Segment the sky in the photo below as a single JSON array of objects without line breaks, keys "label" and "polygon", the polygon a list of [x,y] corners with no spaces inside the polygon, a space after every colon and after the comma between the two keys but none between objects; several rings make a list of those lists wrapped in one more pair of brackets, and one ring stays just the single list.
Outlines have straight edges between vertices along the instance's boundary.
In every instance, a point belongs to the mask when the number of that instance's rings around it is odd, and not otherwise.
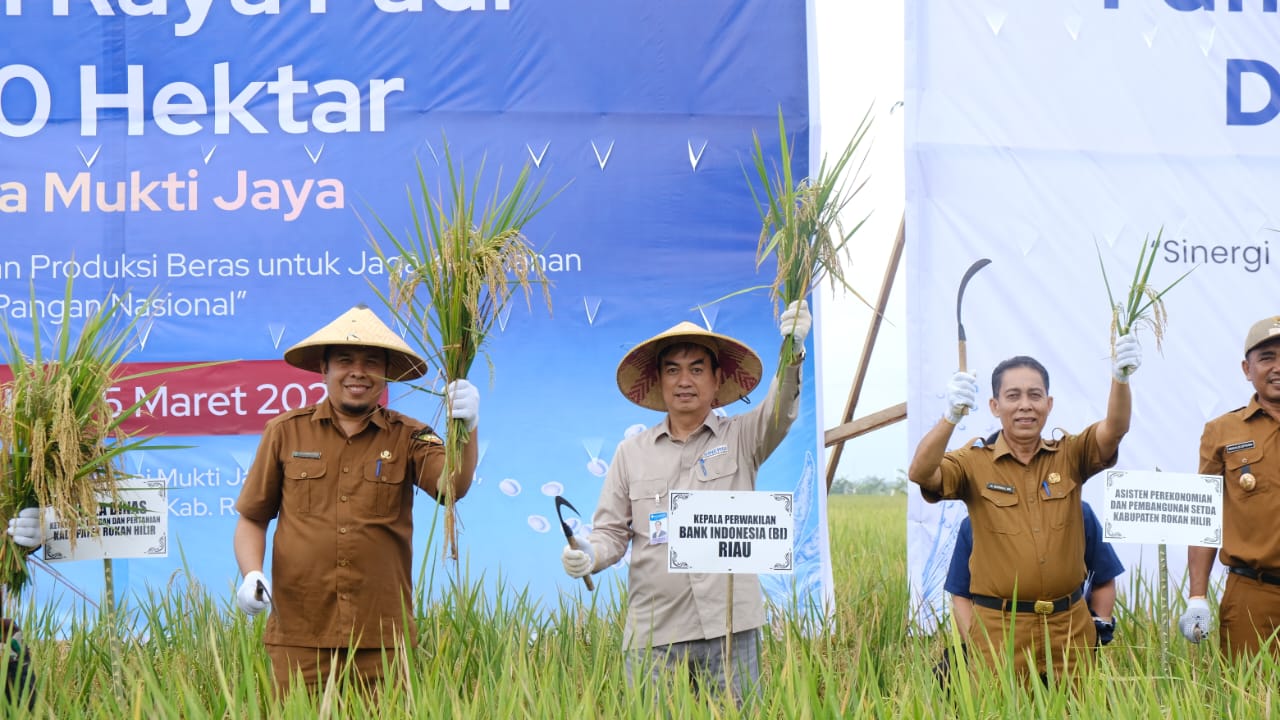
[{"label": "sky", "polygon": [[[872,2],[868,0],[811,0],[817,56],[816,128],[822,152],[835,157],[853,135],[859,121],[870,108],[872,121],[863,175],[868,182],[844,214],[847,227],[866,215],[867,221],[850,242],[852,249],[845,271],[848,283],[873,305],[878,297],[905,202],[903,134],[904,120],[904,8],[901,2]],[[818,351],[821,381],[820,410],[824,430],[840,425],[873,312],[855,296],[828,288],[815,292],[819,326]],[[907,400],[905,256],[898,270],[854,417],[859,418]],[[835,475],[856,481],[869,475],[892,479],[908,465],[906,425],[904,421],[847,442]]]}]

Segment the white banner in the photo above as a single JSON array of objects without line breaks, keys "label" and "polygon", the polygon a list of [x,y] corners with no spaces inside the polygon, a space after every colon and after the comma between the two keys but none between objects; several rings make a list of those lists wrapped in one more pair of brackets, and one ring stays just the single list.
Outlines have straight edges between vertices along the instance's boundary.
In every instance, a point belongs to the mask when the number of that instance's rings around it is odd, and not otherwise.
[{"label": "white banner", "polygon": [[668,537],[668,571],[680,573],[791,574],[794,568],[793,531],[794,496],[787,492],[744,492],[700,491],[701,492],[671,492]]},{"label": "white banner", "polygon": [[1110,543],[1140,544],[1144,543],[1189,545],[1220,547],[1222,538],[1223,480],[1222,476],[1144,471],[1110,470],[1104,473],[1103,540]]},{"label": "white banner", "polygon": [[61,562],[104,559],[143,558],[167,558],[169,513],[167,503],[167,489],[163,481],[153,481],[142,487],[120,489],[115,500],[108,494],[99,495],[98,528],[90,530],[80,522],[73,542],[69,524],[64,524],[53,512],[44,514],[44,559],[49,562]]},{"label": "white banner", "polygon": [[[944,412],[943,389],[957,366],[956,290],[963,270],[980,257],[993,259],[965,290],[963,313],[970,370],[978,374],[983,392],[978,409],[955,430],[952,447],[1000,429],[987,407],[991,369],[1011,355],[1032,355],[1048,367],[1055,404],[1046,431],[1077,432],[1105,415],[1110,376],[1111,313],[1100,260],[1117,295],[1127,292],[1143,242],[1160,237],[1150,283],[1162,289],[1189,270],[1195,270],[1166,297],[1169,323],[1162,341],[1140,326],[1145,362],[1133,381],[1133,426],[1122,444],[1118,467],[1191,473],[1198,471],[1198,441],[1205,421],[1246,403],[1253,391],[1240,372],[1244,334],[1253,321],[1280,311],[1274,290],[1280,253],[1280,208],[1274,200],[1280,181],[1280,16],[1272,3],[1195,0],[1051,0],[1044,2],[942,0],[908,0],[907,9],[906,125],[908,266],[909,446],[913,446]],[[942,606],[941,583],[963,506],[953,503],[927,506],[913,487],[908,532],[910,573],[919,623],[928,629]],[[1121,554],[1128,567],[1155,567],[1153,547],[1128,546]],[[1173,578],[1180,578],[1185,555],[1171,551]],[[1100,501],[1101,483],[1086,485],[1085,500]]]}]

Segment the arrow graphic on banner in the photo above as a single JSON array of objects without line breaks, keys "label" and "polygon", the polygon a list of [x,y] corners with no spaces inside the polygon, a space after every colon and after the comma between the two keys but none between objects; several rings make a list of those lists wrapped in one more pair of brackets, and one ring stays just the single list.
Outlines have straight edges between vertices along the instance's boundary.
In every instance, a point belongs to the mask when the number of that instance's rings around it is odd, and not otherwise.
[{"label": "arrow graphic on banner", "polygon": [[286,327],[282,324],[269,323],[268,326],[269,333],[272,339],[274,349],[279,349],[280,344]]},{"label": "arrow graphic on banner", "polygon": [[591,141],[591,145],[596,157],[599,167],[603,171],[611,155],[614,146],[614,142],[610,140],[607,150],[602,157],[598,147],[595,141]]},{"label": "arrow graphic on banner", "polygon": [[502,332],[504,333],[510,316],[511,309],[510,305],[505,305],[499,313],[498,318],[499,325]]},{"label": "arrow graphic on banner", "polygon": [[996,11],[987,13],[986,18],[987,23],[994,35],[998,36],[1007,17],[1007,13],[1000,11]]},{"label": "arrow graphic on banner", "polygon": [[436,165],[439,165],[439,158],[434,148],[430,142],[424,140],[424,144],[427,148],[431,155]]},{"label": "arrow graphic on banner", "polygon": [[693,148],[693,140],[689,140],[687,144],[688,146],[689,159],[691,164],[692,169],[696,172],[700,160],[709,142],[704,139],[696,154]]},{"label": "arrow graphic on banner", "polygon": [[1068,33],[1073,40],[1078,40],[1080,31],[1082,24],[1082,18],[1078,15],[1071,15],[1066,19],[1065,24]]},{"label": "arrow graphic on banner", "polygon": [[101,146],[95,149],[91,156],[86,157],[83,151],[77,145],[77,150],[87,168],[91,168],[100,153]]},{"label": "arrow graphic on banner", "polygon": [[206,152],[205,153],[203,146],[201,146],[202,159],[204,164],[206,165],[210,162],[211,158],[216,150],[217,145],[215,145]]},{"label": "arrow graphic on banner", "polygon": [[708,312],[707,306],[699,306],[698,309],[703,321],[705,327],[710,331],[714,332],[714,326],[715,322],[718,317],[718,309],[713,308]]},{"label": "arrow graphic on banner", "polygon": [[304,142],[304,148],[306,151],[314,166],[317,163],[325,148],[325,144],[323,142],[319,148],[314,154],[310,149]]},{"label": "arrow graphic on banner", "polygon": [[154,320],[147,318],[139,323],[135,331],[138,338],[140,350],[144,350],[148,341],[150,333],[154,325]]},{"label": "arrow graphic on banner", "polygon": [[585,296],[583,298],[584,307],[589,326],[593,325],[599,309],[601,302],[600,298]]},{"label": "arrow graphic on banner", "polygon": [[1200,47],[1203,54],[1208,56],[1215,40],[1216,27],[1214,27],[1205,32],[1200,33]]},{"label": "arrow graphic on banner", "polygon": [[1142,33],[1143,38],[1149,49],[1152,47],[1158,32],[1158,26],[1153,26],[1150,30]]},{"label": "arrow graphic on banner", "polygon": [[526,148],[536,167],[540,168],[541,163],[549,147],[549,140],[543,147],[540,153],[535,154],[530,145],[526,144]]}]

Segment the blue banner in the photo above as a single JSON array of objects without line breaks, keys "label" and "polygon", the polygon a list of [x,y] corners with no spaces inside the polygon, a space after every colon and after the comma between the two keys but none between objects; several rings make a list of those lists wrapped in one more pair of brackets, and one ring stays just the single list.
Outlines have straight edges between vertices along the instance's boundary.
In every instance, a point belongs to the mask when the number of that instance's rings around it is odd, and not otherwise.
[{"label": "blue banner", "polygon": [[[369,248],[377,219],[405,232],[419,163],[431,188],[447,181],[443,143],[472,176],[484,168],[482,187],[507,186],[525,163],[556,197],[525,230],[552,282],[552,309],[515,303],[472,375],[482,395],[482,456],[474,488],[459,506],[463,562],[471,577],[514,585],[553,605],[558,592],[582,592],[561,572],[553,495],[564,494],[589,518],[614,449],[627,433],[662,419],[622,398],[613,374],[627,348],[684,319],[710,325],[755,347],[773,373],[779,341],[771,304],[763,290],[708,304],[742,288],[771,283],[773,267],[754,268],[759,221],[745,175],[754,131],[776,157],[779,107],[799,149],[809,145],[805,5],[794,1],[597,3],[584,0],[388,0],[281,2],[108,3],[5,3],[0,13],[0,314],[21,334],[35,315],[50,332],[115,296],[138,321],[133,361],[280,360],[284,350],[356,303],[367,303],[390,321],[373,288],[386,288],[387,272]],[[231,547],[235,501],[265,420],[307,396],[245,377],[263,395],[244,402],[233,424],[194,394],[155,412],[208,417],[208,434],[181,437],[188,450],[141,453],[127,460],[129,472],[168,480],[171,544],[168,558],[116,562],[116,591],[123,596],[165,583],[185,565],[212,592],[231,596],[238,576]],[[822,603],[828,592],[814,386],[805,384],[801,419],[761,473],[760,489],[796,490],[801,601]],[[419,496],[415,516],[422,569],[440,563],[434,504]],[[393,385],[391,406],[440,425],[438,401]],[[95,597],[101,589],[101,566],[85,563],[57,566]],[[780,602],[789,602],[792,577],[766,583]],[[68,275],[74,276],[74,302],[60,302]],[[60,592],[37,572],[36,593]]]}]

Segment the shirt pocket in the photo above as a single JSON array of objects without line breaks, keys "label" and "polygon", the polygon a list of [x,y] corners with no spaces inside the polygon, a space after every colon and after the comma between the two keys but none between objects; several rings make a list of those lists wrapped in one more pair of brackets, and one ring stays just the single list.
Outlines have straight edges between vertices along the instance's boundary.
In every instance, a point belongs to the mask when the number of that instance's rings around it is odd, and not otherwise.
[{"label": "shirt pocket", "polygon": [[1046,487],[1049,493],[1044,499],[1045,516],[1050,527],[1056,530],[1061,529],[1075,516],[1080,516],[1081,511],[1078,505],[1065,501],[1071,497],[1078,484],[1072,477],[1065,477],[1056,483],[1047,482],[1041,486],[1041,493]]},{"label": "shirt pocket", "polygon": [[[326,466],[323,460],[316,458],[292,458],[284,463],[285,490],[282,504],[286,510],[303,514],[313,513],[313,492],[319,494],[319,490],[312,490],[316,483],[324,480],[326,473]],[[314,501],[318,506],[321,497],[317,495]]]},{"label": "shirt pocket", "polygon": [[366,498],[366,506],[372,517],[393,517],[399,515],[404,491],[405,475],[400,461],[392,461],[376,458],[364,463],[363,474],[363,487]]},{"label": "shirt pocket", "polygon": [[727,489],[738,470],[738,459],[727,451],[712,457],[703,457],[694,463],[691,469],[691,476],[695,481],[703,483],[715,483],[723,489]]},{"label": "shirt pocket", "polygon": [[[1259,471],[1259,467],[1264,465],[1264,456],[1256,447],[1243,452],[1227,455],[1224,464],[1224,481],[1226,494],[1242,498],[1252,497],[1269,491],[1271,485],[1264,478],[1264,473]],[[1254,486],[1252,490],[1247,490],[1241,486],[1240,479],[1246,471],[1254,475]]]},{"label": "shirt pocket", "polygon": [[[1019,499],[1016,493],[1009,493],[985,488],[981,491],[982,503],[981,509],[983,517],[987,522],[981,524],[986,526],[990,531],[1005,535],[1018,535],[1021,529]],[[979,523],[974,523],[975,531],[979,529]]]},{"label": "shirt pocket", "polygon": [[629,497],[631,504],[632,524],[633,534],[647,537],[650,521],[650,515],[655,512],[666,512],[669,508],[669,493],[666,478],[651,478],[641,480],[630,485],[629,490]]}]

